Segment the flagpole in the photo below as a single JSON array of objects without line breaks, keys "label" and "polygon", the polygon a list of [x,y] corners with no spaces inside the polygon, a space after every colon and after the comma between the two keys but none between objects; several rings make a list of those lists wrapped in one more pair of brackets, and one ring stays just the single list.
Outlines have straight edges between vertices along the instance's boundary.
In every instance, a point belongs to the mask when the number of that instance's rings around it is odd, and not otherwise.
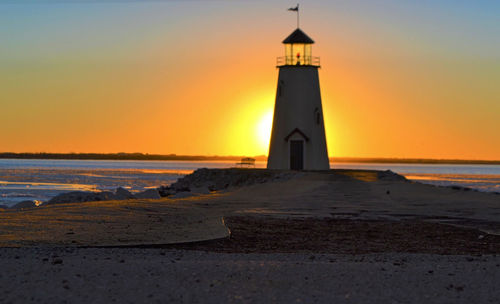
[{"label": "flagpole", "polygon": [[296,4],[298,5],[294,8],[289,8],[288,11],[295,11],[297,14],[297,28],[299,28],[299,4]]},{"label": "flagpole", "polygon": [[299,4],[297,4],[297,28],[299,28]]}]

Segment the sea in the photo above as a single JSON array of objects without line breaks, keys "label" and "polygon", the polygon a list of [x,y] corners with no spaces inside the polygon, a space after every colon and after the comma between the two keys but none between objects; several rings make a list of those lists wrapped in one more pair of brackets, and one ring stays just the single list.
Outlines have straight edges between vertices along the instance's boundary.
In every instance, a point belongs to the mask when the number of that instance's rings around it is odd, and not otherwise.
[{"label": "sea", "polygon": [[[120,186],[132,192],[138,192],[164,185],[169,185],[179,178],[188,174],[199,168],[227,168],[236,166],[235,161],[130,161],[108,160],[49,160],[27,159],[0,159],[0,205],[12,206],[21,201],[31,200],[46,201],[60,193],[74,191],[89,191],[114,190]],[[331,163],[331,168],[348,169],[389,170],[405,176],[408,179],[423,183],[444,186],[460,186],[487,192],[500,192],[500,165],[408,164],[386,163]],[[257,161],[255,167],[263,169],[266,165],[266,161]]]}]

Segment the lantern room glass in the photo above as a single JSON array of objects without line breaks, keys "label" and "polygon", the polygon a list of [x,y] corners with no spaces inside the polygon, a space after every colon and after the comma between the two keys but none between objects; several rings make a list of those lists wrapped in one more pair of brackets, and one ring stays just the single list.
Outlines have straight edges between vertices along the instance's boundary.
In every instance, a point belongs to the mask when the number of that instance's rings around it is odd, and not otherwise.
[{"label": "lantern room glass", "polygon": [[285,53],[286,65],[312,65],[312,44],[296,43],[291,44],[285,44]]}]

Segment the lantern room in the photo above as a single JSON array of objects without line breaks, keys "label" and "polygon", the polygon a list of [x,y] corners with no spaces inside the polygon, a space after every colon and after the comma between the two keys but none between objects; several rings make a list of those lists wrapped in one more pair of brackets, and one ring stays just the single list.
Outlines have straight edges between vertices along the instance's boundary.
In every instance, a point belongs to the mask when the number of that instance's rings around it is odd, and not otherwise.
[{"label": "lantern room", "polygon": [[319,66],[319,57],[312,57],[312,45],[314,42],[311,38],[304,33],[301,29],[297,28],[294,32],[289,35],[283,42],[285,46],[285,56],[278,57],[277,64],[279,66],[293,65],[294,66]]}]

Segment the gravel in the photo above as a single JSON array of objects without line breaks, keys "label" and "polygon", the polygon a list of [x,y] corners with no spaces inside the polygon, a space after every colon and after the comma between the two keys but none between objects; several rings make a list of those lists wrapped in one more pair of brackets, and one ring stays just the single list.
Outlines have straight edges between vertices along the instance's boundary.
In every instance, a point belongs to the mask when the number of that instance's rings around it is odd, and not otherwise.
[{"label": "gravel", "polygon": [[498,284],[500,277],[500,257],[491,255],[481,256],[458,255],[450,256],[422,254],[401,254],[395,253],[359,255],[312,254],[234,254],[149,248],[0,248],[0,303],[103,303],[118,302],[135,303],[139,302],[158,303],[271,303],[449,303],[496,303],[500,295]]}]

